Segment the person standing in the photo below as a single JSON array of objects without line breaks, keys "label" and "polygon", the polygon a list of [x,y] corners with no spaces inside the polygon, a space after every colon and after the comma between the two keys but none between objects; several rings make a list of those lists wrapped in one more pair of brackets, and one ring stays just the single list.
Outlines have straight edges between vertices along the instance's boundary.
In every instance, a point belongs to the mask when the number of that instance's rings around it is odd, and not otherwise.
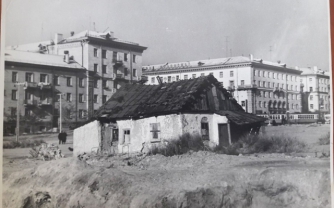
[{"label": "person standing", "polygon": [[62,143],[63,139],[62,141],[63,133],[64,132],[60,132],[58,135],[59,144],[63,144]]}]

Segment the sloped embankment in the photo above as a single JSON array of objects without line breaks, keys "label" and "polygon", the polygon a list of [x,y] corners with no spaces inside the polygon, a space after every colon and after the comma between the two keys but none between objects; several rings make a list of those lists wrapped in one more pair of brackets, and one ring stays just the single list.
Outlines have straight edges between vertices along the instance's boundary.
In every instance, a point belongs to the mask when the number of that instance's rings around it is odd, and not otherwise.
[{"label": "sloped embankment", "polygon": [[221,155],[205,152],[198,152],[180,156],[166,157],[157,155],[144,158],[140,161],[129,160],[124,158],[114,158],[110,157],[90,160],[85,163],[74,158],[69,158],[48,162],[33,169],[29,169],[13,174],[4,181],[3,207],[141,207],[305,207],[330,207],[330,199],[329,159],[297,158],[271,154],[263,157],[259,156],[235,156]]}]

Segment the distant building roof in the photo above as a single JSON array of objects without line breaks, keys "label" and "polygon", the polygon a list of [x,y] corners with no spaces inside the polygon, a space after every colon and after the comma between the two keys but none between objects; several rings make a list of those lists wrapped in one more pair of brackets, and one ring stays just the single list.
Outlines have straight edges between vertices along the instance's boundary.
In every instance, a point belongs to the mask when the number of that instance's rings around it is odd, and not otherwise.
[{"label": "distant building roof", "polygon": [[28,52],[32,52],[39,53],[40,51],[40,45],[47,46],[45,45],[50,45],[54,42],[50,40],[51,41],[43,41],[31,43],[19,45],[9,46],[6,47],[6,49],[11,50],[24,51]]},{"label": "distant building roof", "polygon": [[[95,118],[122,119],[137,119],[147,117],[180,113],[216,113],[222,115],[228,115],[227,117],[237,124],[244,124],[258,122],[262,122],[264,119],[251,114],[246,113],[243,109],[231,95],[220,84],[212,75],[192,79],[158,85],[148,85],[128,84],[122,87],[98,110],[94,116]],[[212,91],[213,86],[217,89],[215,98]]]},{"label": "distant building roof", "polygon": [[[202,67],[219,66],[224,65],[228,66],[229,65],[250,64],[254,63],[255,64],[263,64],[282,68],[286,68],[286,64],[275,62],[267,61],[260,59],[253,59],[252,57],[240,56],[236,56],[234,57],[230,57],[213,59],[209,59],[193,61],[179,62],[173,63],[169,63],[153,65],[143,66],[143,71],[146,73],[159,71],[163,71],[174,70],[191,68]],[[294,69],[290,70],[296,71],[298,71]]]},{"label": "distant building roof", "polygon": [[305,68],[300,68],[300,69],[302,72],[301,76],[302,75],[319,75],[330,76],[330,73],[319,69],[316,66],[312,68],[311,67]]},{"label": "distant building roof", "polygon": [[5,50],[5,61],[15,62],[18,63],[35,64],[49,66],[62,67],[69,68],[84,69],[81,65],[73,61],[67,64],[64,60],[64,56],[36,53],[23,51],[11,50]]}]

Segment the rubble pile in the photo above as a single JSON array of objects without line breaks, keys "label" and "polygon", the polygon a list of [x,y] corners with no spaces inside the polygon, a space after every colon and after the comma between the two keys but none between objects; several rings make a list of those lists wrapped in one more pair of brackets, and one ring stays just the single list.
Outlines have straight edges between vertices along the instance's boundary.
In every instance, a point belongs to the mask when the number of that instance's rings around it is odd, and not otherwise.
[{"label": "rubble pile", "polygon": [[58,146],[54,144],[42,143],[40,146],[32,148],[30,151],[30,155],[35,158],[42,159],[43,161],[57,159],[63,158],[64,156]]}]

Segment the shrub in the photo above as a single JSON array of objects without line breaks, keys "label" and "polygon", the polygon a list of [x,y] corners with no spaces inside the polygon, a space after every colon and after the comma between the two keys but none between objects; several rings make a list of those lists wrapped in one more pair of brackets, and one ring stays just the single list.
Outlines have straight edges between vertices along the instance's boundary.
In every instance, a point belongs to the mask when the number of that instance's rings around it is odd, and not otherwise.
[{"label": "shrub", "polygon": [[3,143],[3,147],[4,149],[21,148],[35,147],[41,145],[39,144],[45,143],[44,140],[40,139],[38,140],[23,140],[18,142],[14,141],[7,142]]},{"label": "shrub", "polygon": [[204,144],[200,135],[196,134],[197,135],[192,135],[188,133],[186,133],[182,135],[175,139],[168,140],[165,145],[162,145],[152,146],[149,151],[149,154],[153,155],[157,154],[161,154],[165,156],[181,155],[191,150],[194,151],[204,150]]},{"label": "shrub", "polygon": [[243,154],[262,153],[285,153],[300,152],[304,151],[306,147],[305,143],[298,140],[299,139],[289,137],[284,135],[278,136],[273,134],[272,136],[264,134],[265,135],[249,135],[242,137],[235,143],[226,147],[221,147],[219,146],[214,149],[214,152],[225,154],[233,155],[237,155],[241,153]]},{"label": "shrub", "polygon": [[324,135],[320,138],[319,139],[318,143],[321,145],[329,145],[330,143],[330,133],[329,132],[325,135]]}]

